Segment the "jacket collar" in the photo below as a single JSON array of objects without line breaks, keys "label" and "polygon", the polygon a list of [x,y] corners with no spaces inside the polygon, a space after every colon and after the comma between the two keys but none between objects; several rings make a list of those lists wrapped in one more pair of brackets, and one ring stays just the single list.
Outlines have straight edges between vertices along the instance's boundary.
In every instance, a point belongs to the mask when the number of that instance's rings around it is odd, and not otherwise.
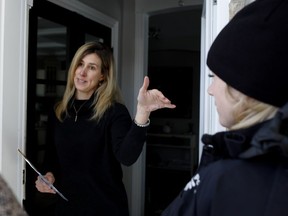
[{"label": "jacket collar", "polygon": [[204,150],[205,150],[211,153],[215,156],[221,158],[250,158],[262,155],[272,154],[278,156],[288,159],[288,103],[280,109],[272,119],[255,125],[251,127],[244,129],[221,132],[217,133],[213,135],[204,134],[202,137],[202,141],[204,145]]},{"label": "jacket collar", "polygon": [[241,158],[248,158],[254,155],[262,155],[272,153],[275,155],[288,159],[288,103],[280,109],[276,114],[274,118],[267,124],[259,129],[253,138],[251,142],[251,147],[240,155]]},{"label": "jacket collar", "polygon": [[204,134],[202,137],[202,141],[204,145],[204,150],[211,152],[214,156],[222,158],[234,158],[239,157],[237,156],[251,147],[251,141],[253,136],[260,127],[266,123],[261,123],[245,129],[238,130],[234,130],[222,132],[219,132],[213,135]]}]

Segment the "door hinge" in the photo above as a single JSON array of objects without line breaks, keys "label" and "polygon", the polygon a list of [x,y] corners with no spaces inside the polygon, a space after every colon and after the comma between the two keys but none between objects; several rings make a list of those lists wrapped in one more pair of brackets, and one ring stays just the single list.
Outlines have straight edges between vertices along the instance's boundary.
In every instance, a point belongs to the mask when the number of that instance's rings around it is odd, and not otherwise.
[{"label": "door hinge", "polygon": [[25,170],[23,168],[22,175],[23,175],[22,178],[22,184],[25,185],[26,180],[25,182],[26,179]]}]

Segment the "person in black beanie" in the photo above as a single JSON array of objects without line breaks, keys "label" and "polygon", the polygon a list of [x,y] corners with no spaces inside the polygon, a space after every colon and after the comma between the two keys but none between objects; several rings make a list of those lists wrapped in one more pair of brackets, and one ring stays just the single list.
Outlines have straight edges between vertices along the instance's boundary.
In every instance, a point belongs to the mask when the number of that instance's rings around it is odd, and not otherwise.
[{"label": "person in black beanie", "polygon": [[162,216],[247,216],[288,216],[288,102],[288,71],[287,67],[288,53],[288,0],[258,0],[246,6],[236,14],[217,36],[208,52],[207,64],[211,72],[212,81],[207,92],[214,97],[220,124],[228,129],[213,135],[204,134],[202,138],[203,150],[199,166],[195,174],[178,196],[163,212]]}]

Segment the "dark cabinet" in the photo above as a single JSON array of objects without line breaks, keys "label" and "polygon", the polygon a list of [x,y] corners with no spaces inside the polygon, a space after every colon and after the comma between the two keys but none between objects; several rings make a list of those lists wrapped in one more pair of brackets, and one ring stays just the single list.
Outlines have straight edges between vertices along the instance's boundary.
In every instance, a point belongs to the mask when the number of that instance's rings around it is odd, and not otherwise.
[{"label": "dark cabinet", "polygon": [[146,184],[145,191],[146,195],[145,202],[145,216],[154,216],[161,215],[161,212],[168,206],[184,187],[192,177],[197,161],[196,136],[191,134],[164,134],[149,133],[147,138],[146,155]]}]

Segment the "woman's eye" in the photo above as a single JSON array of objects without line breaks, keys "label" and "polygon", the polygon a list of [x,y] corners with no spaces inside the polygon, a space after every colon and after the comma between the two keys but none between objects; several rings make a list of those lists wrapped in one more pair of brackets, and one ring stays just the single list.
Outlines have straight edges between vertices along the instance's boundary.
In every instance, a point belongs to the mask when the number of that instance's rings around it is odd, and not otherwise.
[{"label": "woman's eye", "polygon": [[215,75],[213,74],[208,74],[209,79],[210,78],[214,78]]},{"label": "woman's eye", "polygon": [[96,70],[96,67],[92,66],[90,66],[90,70]]}]

